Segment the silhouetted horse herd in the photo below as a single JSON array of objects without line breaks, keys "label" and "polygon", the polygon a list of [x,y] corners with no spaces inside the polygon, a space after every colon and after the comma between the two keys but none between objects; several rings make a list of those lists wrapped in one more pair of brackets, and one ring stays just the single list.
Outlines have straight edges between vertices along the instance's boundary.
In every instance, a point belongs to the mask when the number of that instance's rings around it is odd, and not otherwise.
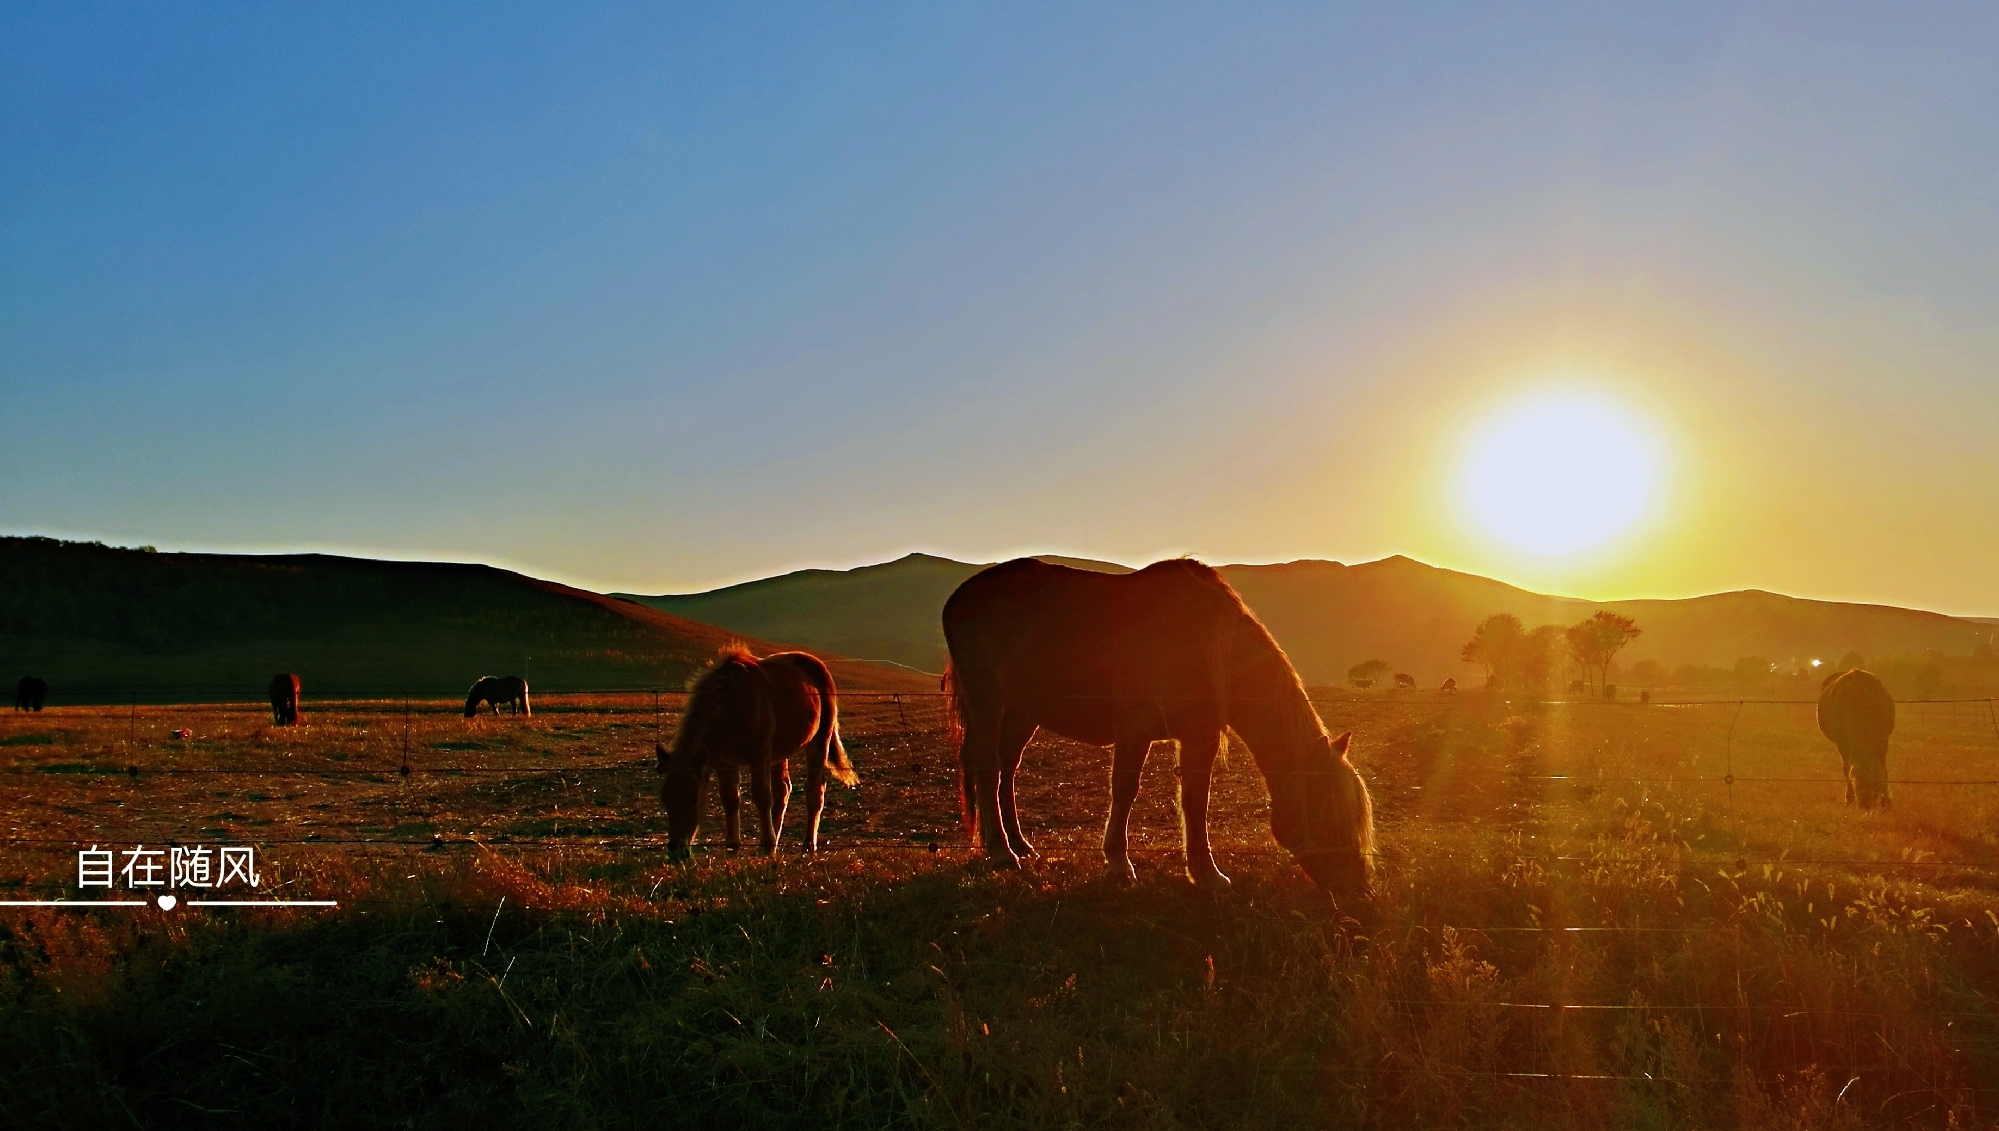
[{"label": "silhouetted horse herd", "polygon": [[[515,714],[531,715],[527,682],[519,677],[498,677],[486,676],[479,679],[473,686],[466,702],[465,717],[475,717],[479,705],[491,704],[496,715],[503,703]],[[273,676],[268,689],[274,726],[295,726],[301,723],[300,705],[301,679],[296,673],[280,673]],[[49,689],[47,682],[39,677],[23,676],[17,684],[16,707],[18,711],[41,711],[47,700]]]},{"label": "silhouetted horse herd", "polygon": [[[1207,805],[1215,760],[1230,732],[1245,744],[1268,789],[1273,837],[1335,899],[1365,896],[1373,869],[1373,818],[1368,788],[1347,757],[1352,734],[1329,735],[1281,647],[1214,569],[1180,558],[1116,576],[1022,558],[990,568],[963,582],[943,607],[949,730],[958,753],[962,815],[986,864],[1007,870],[1036,855],[1016,810],[1016,779],[1026,747],[1039,730],[1114,750],[1103,856],[1112,877],[1132,877],[1126,828],[1151,744],[1170,740],[1179,746],[1179,807],[1187,874],[1200,887],[1219,889],[1230,883],[1215,863],[1207,831]],[[764,852],[776,851],[790,787],[789,758],[803,755],[807,777],[807,851],[816,850],[826,780],[857,781],[838,735],[837,692],[823,663],[798,652],[759,658],[733,650],[696,683],[673,746],[655,746],[672,855],[687,855],[698,834],[706,779],[718,778],[728,847],[741,845],[739,775],[748,769]],[[1820,728],[1841,749],[1850,805],[1887,804],[1885,758],[1894,705],[1877,677],[1855,669],[1830,676],[1821,688]]]},{"label": "silhouetted horse herd", "polygon": [[[948,730],[957,749],[962,817],[987,865],[1012,870],[1036,855],[1016,808],[1016,781],[1025,749],[1039,730],[1113,750],[1109,810],[1102,846],[1106,868],[1114,878],[1132,878],[1127,829],[1144,763],[1155,741],[1179,746],[1178,797],[1187,874],[1201,888],[1226,888],[1208,839],[1207,810],[1213,767],[1230,732],[1246,745],[1269,793],[1273,837],[1334,898],[1362,898],[1369,887],[1374,851],[1372,806],[1365,783],[1348,758],[1352,734],[1329,735],[1281,647],[1216,570],[1190,559],[1172,559],[1120,576],[1021,558],[986,569],[962,583],[943,606]],[[762,852],[776,852],[791,789],[790,759],[803,756],[806,780],[805,849],[816,852],[827,781],[859,782],[839,736],[837,690],[825,663],[796,651],[763,657],[732,648],[695,682],[673,745],[655,747],[671,855],[685,857],[698,835],[707,780],[717,779],[727,846],[741,846],[740,780],[747,770]],[[1840,750],[1848,802],[1866,809],[1889,804],[1885,759],[1896,706],[1878,677],[1846,669],[1824,679],[1818,706],[1819,728]],[[464,704],[467,719],[485,705],[531,715],[526,679],[486,676],[474,683]],[[300,678],[280,672],[269,685],[274,726],[298,725]],[[49,695],[45,680],[24,676],[17,686],[17,710],[40,711]]]}]

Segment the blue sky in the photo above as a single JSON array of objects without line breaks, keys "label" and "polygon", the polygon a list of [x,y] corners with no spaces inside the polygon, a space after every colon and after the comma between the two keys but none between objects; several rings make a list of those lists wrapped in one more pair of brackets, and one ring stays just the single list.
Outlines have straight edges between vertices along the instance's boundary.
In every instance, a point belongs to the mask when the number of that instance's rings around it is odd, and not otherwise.
[{"label": "blue sky", "polygon": [[[1135,561],[1181,551],[1226,561],[1409,554],[1542,587],[1612,597],[1751,586],[1999,615],[1994,301],[1999,298],[1997,10],[1686,4],[1606,14],[1600,7],[1056,6],[756,7],[58,6],[0,11],[0,475],[0,528],[184,548],[338,551],[490,561],[593,587],[681,591],[810,564],[860,564],[919,548],[975,560],[1041,548]],[[1453,515],[1442,483],[1477,414],[1551,380],[1586,382],[1632,405],[1673,442],[1677,484],[1645,531],[1601,552],[1553,562],[1494,547]]]}]

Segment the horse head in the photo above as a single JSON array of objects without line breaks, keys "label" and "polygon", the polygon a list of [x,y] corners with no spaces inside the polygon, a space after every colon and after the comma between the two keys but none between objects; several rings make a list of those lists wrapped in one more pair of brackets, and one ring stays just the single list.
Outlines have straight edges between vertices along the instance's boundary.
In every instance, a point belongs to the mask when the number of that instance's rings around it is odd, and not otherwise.
[{"label": "horse head", "polygon": [[1373,847],[1371,801],[1363,781],[1346,757],[1352,736],[1350,731],[1335,738],[1319,736],[1317,754],[1295,770],[1271,775],[1272,832],[1279,844],[1291,852],[1314,883],[1337,901],[1366,900],[1369,892]]},{"label": "horse head", "polygon": [[1846,751],[1855,792],[1855,800],[1861,809],[1888,808],[1891,804],[1887,786],[1887,736],[1883,735],[1877,739],[1855,743]]}]

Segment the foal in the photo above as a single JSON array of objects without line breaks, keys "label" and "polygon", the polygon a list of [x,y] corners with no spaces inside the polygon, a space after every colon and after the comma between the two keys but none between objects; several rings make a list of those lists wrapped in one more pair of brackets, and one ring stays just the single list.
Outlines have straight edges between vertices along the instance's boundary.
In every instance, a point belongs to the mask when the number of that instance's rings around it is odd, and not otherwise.
[{"label": "foal", "polygon": [[803,653],[779,653],[760,660],[742,649],[728,651],[696,684],[671,751],[655,745],[661,777],[660,800],[668,815],[670,855],[684,857],[699,828],[706,779],[711,768],[720,781],[727,846],[740,846],[738,774],[749,770],[752,800],[760,819],[759,843],[763,854],[775,854],[791,786],[788,759],[795,753],[805,754],[807,804],[806,851],[816,851],[828,776],[850,787],[858,781],[837,732],[837,694],[830,672],[816,657]]}]

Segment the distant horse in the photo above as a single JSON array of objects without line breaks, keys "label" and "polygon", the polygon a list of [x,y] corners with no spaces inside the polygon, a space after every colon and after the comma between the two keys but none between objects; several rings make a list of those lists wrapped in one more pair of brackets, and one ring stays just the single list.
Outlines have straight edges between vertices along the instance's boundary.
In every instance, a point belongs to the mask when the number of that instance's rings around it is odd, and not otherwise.
[{"label": "distant horse", "polygon": [[1014,868],[1035,852],[1020,830],[1014,783],[1025,747],[1039,727],[1084,743],[1115,746],[1109,816],[1103,842],[1107,871],[1121,880],[1135,876],[1128,852],[1128,819],[1151,743],[1167,739],[1180,743],[1180,805],[1187,872],[1196,885],[1219,890],[1230,883],[1214,863],[1206,826],[1212,770],[1228,729],[1246,741],[1270,792],[1273,834],[1321,888],[1339,897],[1366,895],[1373,846],[1371,804],[1365,785],[1346,757],[1351,734],[1330,739],[1282,648],[1215,570],[1191,559],[1167,560],[1126,575],[1096,573],[1020,558],[985,570],[962,583],[944,606],[943,625],[951,658],[946,677],[959,751],[962,804],[985,858],[995,867]]},{"label": "distant horse", "polygon": [[299,724],[299,700],[301,685],[300,679],[296,674],[280,673],[270,680],[269,693],[274,722],[278,726],[292,726]]},{"label": "distant horse", "polygon": [[48,684],[44,679],[32,676],[23,676],[17,683],[15,703],[17,711],[29,711],[38,712],[42,710],[48,696]]},{"label": "distant horse", "polygon": [[1454,677],[1446,679],[1440,688],[1440,694],[1455,694],[1457,691],[1457,682]]},{"label": "distant horse", "polygon": [[1878,677],[1864,670],[1854,669],[1829,674],[1822,683],[1818,707],[1819,729],[1840,749],[1847,805],[1857,804],[1863,809],[1889,805],[1886,764],[1888,740],[1895,726],[1895,703]]},{"label": "distant horse", "polygon": [[465,706],[465,718],[475,717],[481,704],[490,704],[496,716],[502,703],[509,705],[511,713],[531,716],[528,682],[523,678],[484,676],[477,680],[469,691]]},{"label": "distant horse", "polygon": [[1413,675],[1405,673],[1396,673],[1394,676],[1394,684],[1396,688],[1408,688],[1412,689],[1416,687],[1416,680]]},{"label": "distant horse", "polygon": [[1371,678],[1355,678],[1351,680],[1353,686],[1358,689],[1370,689],[1374,686],[1376,681]]},{"label": "distant horse", "polygon": [[779,653],[760,660],[744,650],[732,649],[696,682],[671,750],[655,745],[661,777],[660,800],[668,815],[670,856],[685,856],[698,831],[703,808],[703,790],[710,770],[718,777],[725,820],[725,843],[731,848],[740,847],[739,770],[749,770],[752,800],[760,819],[759,844],[764,855],[775,853],[791,788],[789,757],[800,752],[805,755],[807,822],[804,837],[807,852],[816,852],[828,777],[851,787],[858,781],[838,734],[837,692],[830,672],[820,660],[806,653]]}]

